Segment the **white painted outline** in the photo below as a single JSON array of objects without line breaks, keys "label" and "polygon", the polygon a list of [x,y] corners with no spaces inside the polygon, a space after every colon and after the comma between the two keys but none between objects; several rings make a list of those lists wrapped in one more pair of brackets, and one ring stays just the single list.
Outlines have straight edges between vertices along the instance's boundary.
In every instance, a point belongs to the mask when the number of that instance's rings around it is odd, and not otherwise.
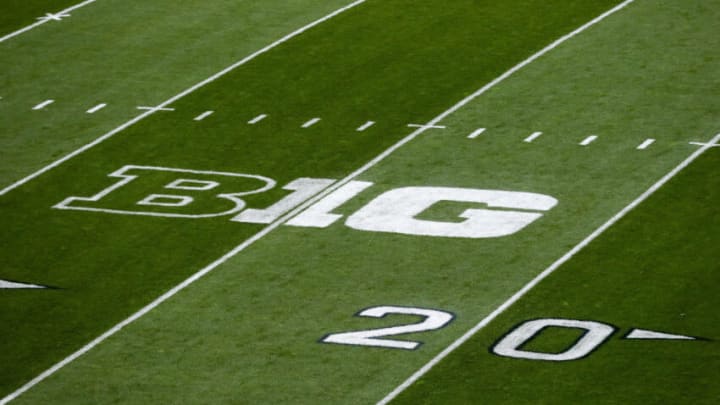
[{"label": "white painted outline", "polygon": [[542,281],[608,229],[653,194],[703,153],[712,147],[711,145],[720,141],[720,132],[709,142],[697,150],[654,184],[646,191],[616,214],[547,268],[509,298],[472,328],[437,355],[380,401],[376,405],[385,405],[395,398],[402,392],[415,382],[456,349],[468,340],[511,306]]},{"label": "white painted outline", "polygon": [[169,189],[182,190],[201,191],[205,191],[213,189],[221,184],[214,181],[210,181],[190,179],[178,179],[163,187]]},{"label": "white painted outline", "polygon": [[[300,28],[259,50],[249,55],[221,71],[198,83],[158,105],[153,109],[164,108],[191,93],[224,76],[230,72],[254,59],[259,56],[296,37],[322,23],[346,11],[366,2],[368,0],[357,0],[337,10]],[[142,113],[123,124],[108,132],[93,141],[23,178],[0,190],[0,196],[5,194],[69,160],[101,143],[122,131],[142,120],[155,112],[155,110],[149,110]]]},{"label": "white painted outline", "polygon": [[[54,365],[1,400],[0,405],[5,405],[86,353],[127,326],[201,278],[292,218],[337,189],[365,172],[426,131],[429,127],[425,126],[418,129],[399,141],[366,164],[275,221],[224,255],[197,272],[124,320],[114,326],[87,344]],[[565,42],[634,2],[636,0],[627,0],[560,38],[507,71],[430,121],[428,125],[434,125],[466,105],[515,73]],[[551,266],[477,325],[434,358],[379,402],[378,405],[386,404],[428,371],[441,360],[503,311],[554,270]],[[26,182],[79,153],[90,148],[115,133],[133,124],[149,114],[145,113],[109,133],[92,143],[1,191],[0,195]],[[575,254],[627,212],[640,203],[636,200],[609,221],[560,259],[555,267],[559,266],[564,257],[569,256],[565,261]],[[666,176],[667,181],[720,139],[719,133],[711,143],[703,146]],[[284,38],[283,42],[311,27],[365,1],[359,0]],[[212,81],[223,75],[224,71],[161,105],[166,105],[208,82]],[[246,58],[251,58],[272,48],[272,45]],[[656,190],[652,188],[645,193],[651,194]],[[225,69],[229,72],[233,67]]]},{"label": "white painted outline", "polygon": [[[120,178],[121,180],[90,197],[79,197],[75,196],[69,197],[52,207],[53,209],[98,212],[127,215],[198,219],[232,215],[242,210],[246,204],[240,197],[264,192],[273,188],[276,184],[275,180],[259,175],[209,171],[202,171],[151,166],[126,165],[121,168],[109,174],[108,177]],[[86,201],[97,202],[109,194],[133,181],[140,176],[124,174],[129,170],[134,169],[181,173],[188,173],[202,175],[237,177],[255,179],[265,182],[265,186],[257,189],[235,193],[219,194],[213,197],[230,200],[236,205],[232,209],[218,213],[193,215],[185,214],[164,213],[147,211],[135,211],[73,206],[66,205],[76,201]],[[151,204],[147,198],[141,201],[138,205],[160,205],[160,203]],[[167,187],[173,185],[178,181],[174,181],[164,188],[178,188],[176,187]]]},{"label": "white painted outline", "polygon": [[24,33],[50,21],[60,21],[60,18],[64,17],[68,17],[70,12],[95,2],[97,0],[87,0],[83,2],[70,7],[56,13],[49,13],[44,16],[38,18],[38,21],[32,24],[21,29],[6,35],[0,38],[0,43],[4,42],[14,37]]}]

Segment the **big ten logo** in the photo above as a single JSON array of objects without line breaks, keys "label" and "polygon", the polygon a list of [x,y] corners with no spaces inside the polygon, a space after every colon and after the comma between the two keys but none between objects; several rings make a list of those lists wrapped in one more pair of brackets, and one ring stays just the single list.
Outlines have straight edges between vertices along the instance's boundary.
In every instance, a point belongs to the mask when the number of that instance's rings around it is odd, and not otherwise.
[{"label": "big ten logo", "polygon": [[[227,215],[234,222],[269,224],[279,220],[290,226],[326,228],[342,219],[347,227],[362,231],[394,233],[410,235],[461,238],[491,238],[512,235],[535,221],[558,203],[552,196],[527,192],[424,186],[395,188],[379,194],[355,212],[348,215],[335,213],[345,204],[375,184],[365,181],[351,181],[341,184],[332,179],[299,178],[282,187],[289,193],[274,204],[263,208],[246,208],[241,197],[266,191],[275,186],[275,181],[266,177],[252,175],[139,166],[127,166],[109,175],[122,180],[90,197],[69,197],[53,208],[93,211],[122,214],[193,218],[201,218]],[[320,193],[325,194],[311,205],[294,216],[286,214]],[[452,206],[451,213],[439,218],[431,215],[443,206]]]},{"label": "big ten logo", "polygon": [[240,211],[247,205],[241,197],[266,191],[275,186],[275,181],[269,178],[255,175],[179,169],[147,166],[128,165],[108,175],[121,180],[96,194],[88,197],[70,197],[52,207],[57,209],[91,211],[119,214],[187,218],[203,218],[230,215]]}]

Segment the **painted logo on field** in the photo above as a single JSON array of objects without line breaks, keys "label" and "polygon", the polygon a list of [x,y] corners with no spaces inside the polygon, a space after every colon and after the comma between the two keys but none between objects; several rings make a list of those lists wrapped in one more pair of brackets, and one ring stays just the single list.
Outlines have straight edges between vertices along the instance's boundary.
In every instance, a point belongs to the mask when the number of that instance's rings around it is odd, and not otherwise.
[{"label": "painted logo on field", "polygon": [[[235,222],[269,224],[278,221],[290,226],[326,228],[345,216],[334,212],[341,206],[372,187],[374,183],[366,181],[354,181],[338,182],[333,179],[299,178],[282,187],[291,193],[266,208],[247,208],[243,196],[261,193],[276,186],[275,180],[258,175],[145,166],[128,165],[108,175],[120,180],[93,195],[86,197],[72,196],[55,205],[54,209],[89,211],[117,214],[185,218],[202,218],[228,216]],[[463,238],[494,238],[515,234],[540,218],[559,202],[549,195],[527,192],[448,187],[415,186],[391,189],[376,196],[360,209],[345,218],[344,225],[355,230],[425,236]],[[449,203],[463,206],[450,218],[431,218],[426,215],[439,205]]]},{"label": "painted logo on field", "polygon": [[122,179],[96,194],[88,197],[70,197],[52,207],[58,209],[92,211],[117,214],[188,218],[203,218],[230,215],[241,211],[246,205],[241,197],[266,191],[275,186],[275,181],[269,178],[255,175],[146,166],[127,165],[107,176]]}]

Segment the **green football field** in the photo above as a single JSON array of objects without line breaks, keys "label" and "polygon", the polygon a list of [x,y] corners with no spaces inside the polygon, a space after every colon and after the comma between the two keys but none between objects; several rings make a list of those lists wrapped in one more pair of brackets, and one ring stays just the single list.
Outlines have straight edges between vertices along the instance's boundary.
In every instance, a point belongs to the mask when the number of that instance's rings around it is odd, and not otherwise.
[{"label": "green football field", "polygon": [[208,404],[458,404],[587,403],[720,404],[720,106],[720,0],[479,1],[379,0],[151,0],[12,0],[0,6],[0,317],[0,404]]}]

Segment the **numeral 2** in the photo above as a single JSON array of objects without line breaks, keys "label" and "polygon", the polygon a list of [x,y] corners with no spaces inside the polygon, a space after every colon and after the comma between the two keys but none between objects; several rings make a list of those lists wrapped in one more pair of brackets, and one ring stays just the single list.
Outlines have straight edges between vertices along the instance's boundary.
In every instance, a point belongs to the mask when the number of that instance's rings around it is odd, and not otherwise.
[{"label": "numeral 2", "polygon": [[381,347],[413,350],[420,346],[422,342],[386,339],[379,338],[411,333],[430,331],[440,329],[453,320],[454,314],[438,310],[395,306],[377,306],[360,311],[356,316],[382,318],[389,314],[414,315],[425,317],[423,321],[417,323],[378,329],[349,332],[336,333],[325,336],[320,342],[352,345]]}]

